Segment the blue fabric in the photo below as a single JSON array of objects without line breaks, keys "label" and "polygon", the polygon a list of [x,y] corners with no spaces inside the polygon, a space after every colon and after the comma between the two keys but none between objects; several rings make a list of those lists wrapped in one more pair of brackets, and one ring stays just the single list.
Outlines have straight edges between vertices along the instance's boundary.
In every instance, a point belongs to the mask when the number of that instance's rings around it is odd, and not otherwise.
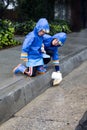
[{"label": "blue fabric", "polygon": [[27,61],[29,62],[26,62],[26,66],[28,67],[32,67],[33,65],[33,67],[37,66],[44,65],[43,58],[41,56],[39,59],[39,57],[35,59],[31,58]]},{"label": "blue fabric", "polygon": [[15,67],[13,72],[16,74],[20,72],[24,73],[26,69],[27,68],[23,65],[22,64],[18,65],[17,67]]},{"label": "blue fabric", "polygon": [[[58,47],[62,47],[60,46],[64,45],[65,42],[67,37],[66,34],[67,33],[62,32],[60,33],[58,33],[52,36],[47,34],[45,34],[43,38],[44,42],[45,49],[46,51],[51,50],[52,52],[52,59],[55,60],[59,60]],[[62,43],[62,45],[54,46],[52,44],[52,40],[55,39],[55,38]]]},{"label": "blue fabric", "polygon": [[43,53],[42,52],[42,57],[45,58],[50,58],[50,55]]},{"label": "blue fabric", "polygon": [[48,34],[44,34],[43,39],[43,41],[45,48],[48,47],[52,46],[51,45],[52,40],[53,40],[52,36]]},{"label": "blue fabric", "polygon": [[[58,46],[53,46],[49,45],[51,46],[47,47],[45,45],[45,49],[48,55],[51,55],[52,59],[53,60],[59,60],[59,59]],[[51,54],[50,53],[51,51]]]},{"label": "blue fabric", "polygon": [[[58,33],[52,36],[47,34],[46,33],[43,37],[45,47],[51,47],[52,45],[52,40],[56,38],[56,39],[62,43],[62,46],[65,42],[67,37],[66,34],[67,33],[62,32],[60,33]],[[58,47],[60,47],[59,44]]]},{"label": "blue fabric", "polygon": [[59,66],[55,66],[55,68],[56,72],[60,70],[60,67]]},{"label": "blue fabric", "polygon": [[35,32],[36,30],[36,33],[42,30],[46,32],[49,32],[50,30],[48,22],[45,18],[41,18],[37,23],[34,29]]},{"label": "blue fabric", "polygon": [[[49,25],[46,19],[45,18],[41,18],[37,23],[33,31],[28,34],[25,38],[25,39],[23,43],[22,50],[22,52],[26,52],[28,55],[28,62],[26,64],[28,67],[31,66],[43,65],[43,58],[41,52],[41,48],[43,41],[43,36],[39,36],[38,33],[38,32],[42,30],[49,31]],[[35,61],[36,59],[36,63]],[[37,62],[38,60],[38,64]],[[31,62],[33,63],[30,63]]]},{"label": "blue fabric", "polygon": [[59,41],[61,41],[62,45],[65,43],[66,39],[67,38],[66,33],[62,32],[60,33],[58,33],[52,36],[53,40],[55,38]]}]

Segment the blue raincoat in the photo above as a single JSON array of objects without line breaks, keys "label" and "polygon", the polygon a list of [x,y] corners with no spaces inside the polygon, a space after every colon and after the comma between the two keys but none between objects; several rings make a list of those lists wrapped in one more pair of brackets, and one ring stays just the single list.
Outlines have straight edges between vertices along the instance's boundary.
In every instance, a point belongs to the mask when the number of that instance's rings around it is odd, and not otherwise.
[{"label": "blue raincoat", "polygon": [[[45,50],[48,51],[46,50],[51,50],[52,52],[52,57],[53,61],[56,61],[54,63],[58,62],[59,64],[59,61],[57,60],[59,60],[58,47],[64,46],[63,45],[65,42],[67,35],[66,37],[66,33],[62,32],[60,33],[58,33],[52,36],[51,36],[47,34],[44,35],[44,42]],[[56,38],[59,42],[61,44],[57,46],[53,46],[52,44],[52,40]]]},{"label": "blue raincoat", "polygon": [[43,41],[43,36],[39,36],[38,33],[38,32],[42,30],[48,33],[49,31],[49,26],[48,22],[45,18],[41,18],[37,23],[33,31],[28,34],[25,38],[25,39],[23,43],[22,49],[22,53],[24,53],[24,56],[27,57],[28,61],[26,63],[27,68],[28,67],[33,66],[31,67],[35,66],[39,66],[44,64],[43,61],[42,53],[41,52],[41,48]]}]

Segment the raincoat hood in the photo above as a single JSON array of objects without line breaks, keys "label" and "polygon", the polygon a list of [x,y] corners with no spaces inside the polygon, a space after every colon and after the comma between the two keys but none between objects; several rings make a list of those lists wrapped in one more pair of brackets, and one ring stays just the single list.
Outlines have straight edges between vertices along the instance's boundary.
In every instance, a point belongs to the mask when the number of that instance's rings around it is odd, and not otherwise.
[{"label": "raincoat hood", "polygon": [[62,32],[60,33],[58,33],[52,36],[52,38],[54,38],[55,40],[55,38],[63,44],[64,44],[65,40],[66,42],[66,37],[67,39],[66,33]]},{"label": "raincoat hood", "polygon": [[48,22],[46,19],[47,18],[42,18],[36,23],[36,27],[35,25],[34,31],[38,33],[38,32],[42,30],[46,33],[49,33],[50,30]]}]

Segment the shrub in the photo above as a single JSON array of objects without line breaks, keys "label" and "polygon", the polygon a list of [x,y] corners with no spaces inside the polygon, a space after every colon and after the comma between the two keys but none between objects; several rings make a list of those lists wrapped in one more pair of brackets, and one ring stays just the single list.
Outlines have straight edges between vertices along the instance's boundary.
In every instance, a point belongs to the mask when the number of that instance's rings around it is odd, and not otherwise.
[{"label": "shrub", "polygon": [[[14,23],[15,30],[15,34],[20,35],[25,35],[34,29],[34,28],[36,24],[33,20],[29,20],[31,21],[27,21],[22,23],[17,23],[19,22]],[[62,32],[70,33],[71,32],[70,27],[68,23],[64,21],[57,20],[55,21],[50,23],[50,34],[53,35],[56,33],[60,32],[64,31]]]},{"label": "shrub", "polygon": [[13,25],[11,21],[9,20],[0,20],[0,49],[3,48],[5,48],[9,46],[14,46],[20,44],[19,42],[13,39],[15,30]]},{"label": "shrub", "polygon": [[22,23],[17,23],[19,22],[14,23],[15,30],[15,34],[20,35],[25,35],[29,32],[32,31],[35,26],[36,23],[32,20],[28,21],[26,21]]},{"label": "shrub", "polygon": [[63,20],[58,20],[58,19],[50,23],[50,30],[51,28],[50,33],[52,35],[56,34],[54,33],[63,32],[70,33],[71,31],[69,23],[67,23],[67,22]]}]

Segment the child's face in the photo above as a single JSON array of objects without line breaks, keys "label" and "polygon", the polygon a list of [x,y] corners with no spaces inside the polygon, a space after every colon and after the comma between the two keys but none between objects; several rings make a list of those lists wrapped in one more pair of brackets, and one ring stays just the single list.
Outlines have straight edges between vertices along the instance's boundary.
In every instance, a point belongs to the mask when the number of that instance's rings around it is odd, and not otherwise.
[{"label": "child's face", "polygon": [[46,33],[42,30],[38,32],[39,37],[40,36],[42,36]]}]

